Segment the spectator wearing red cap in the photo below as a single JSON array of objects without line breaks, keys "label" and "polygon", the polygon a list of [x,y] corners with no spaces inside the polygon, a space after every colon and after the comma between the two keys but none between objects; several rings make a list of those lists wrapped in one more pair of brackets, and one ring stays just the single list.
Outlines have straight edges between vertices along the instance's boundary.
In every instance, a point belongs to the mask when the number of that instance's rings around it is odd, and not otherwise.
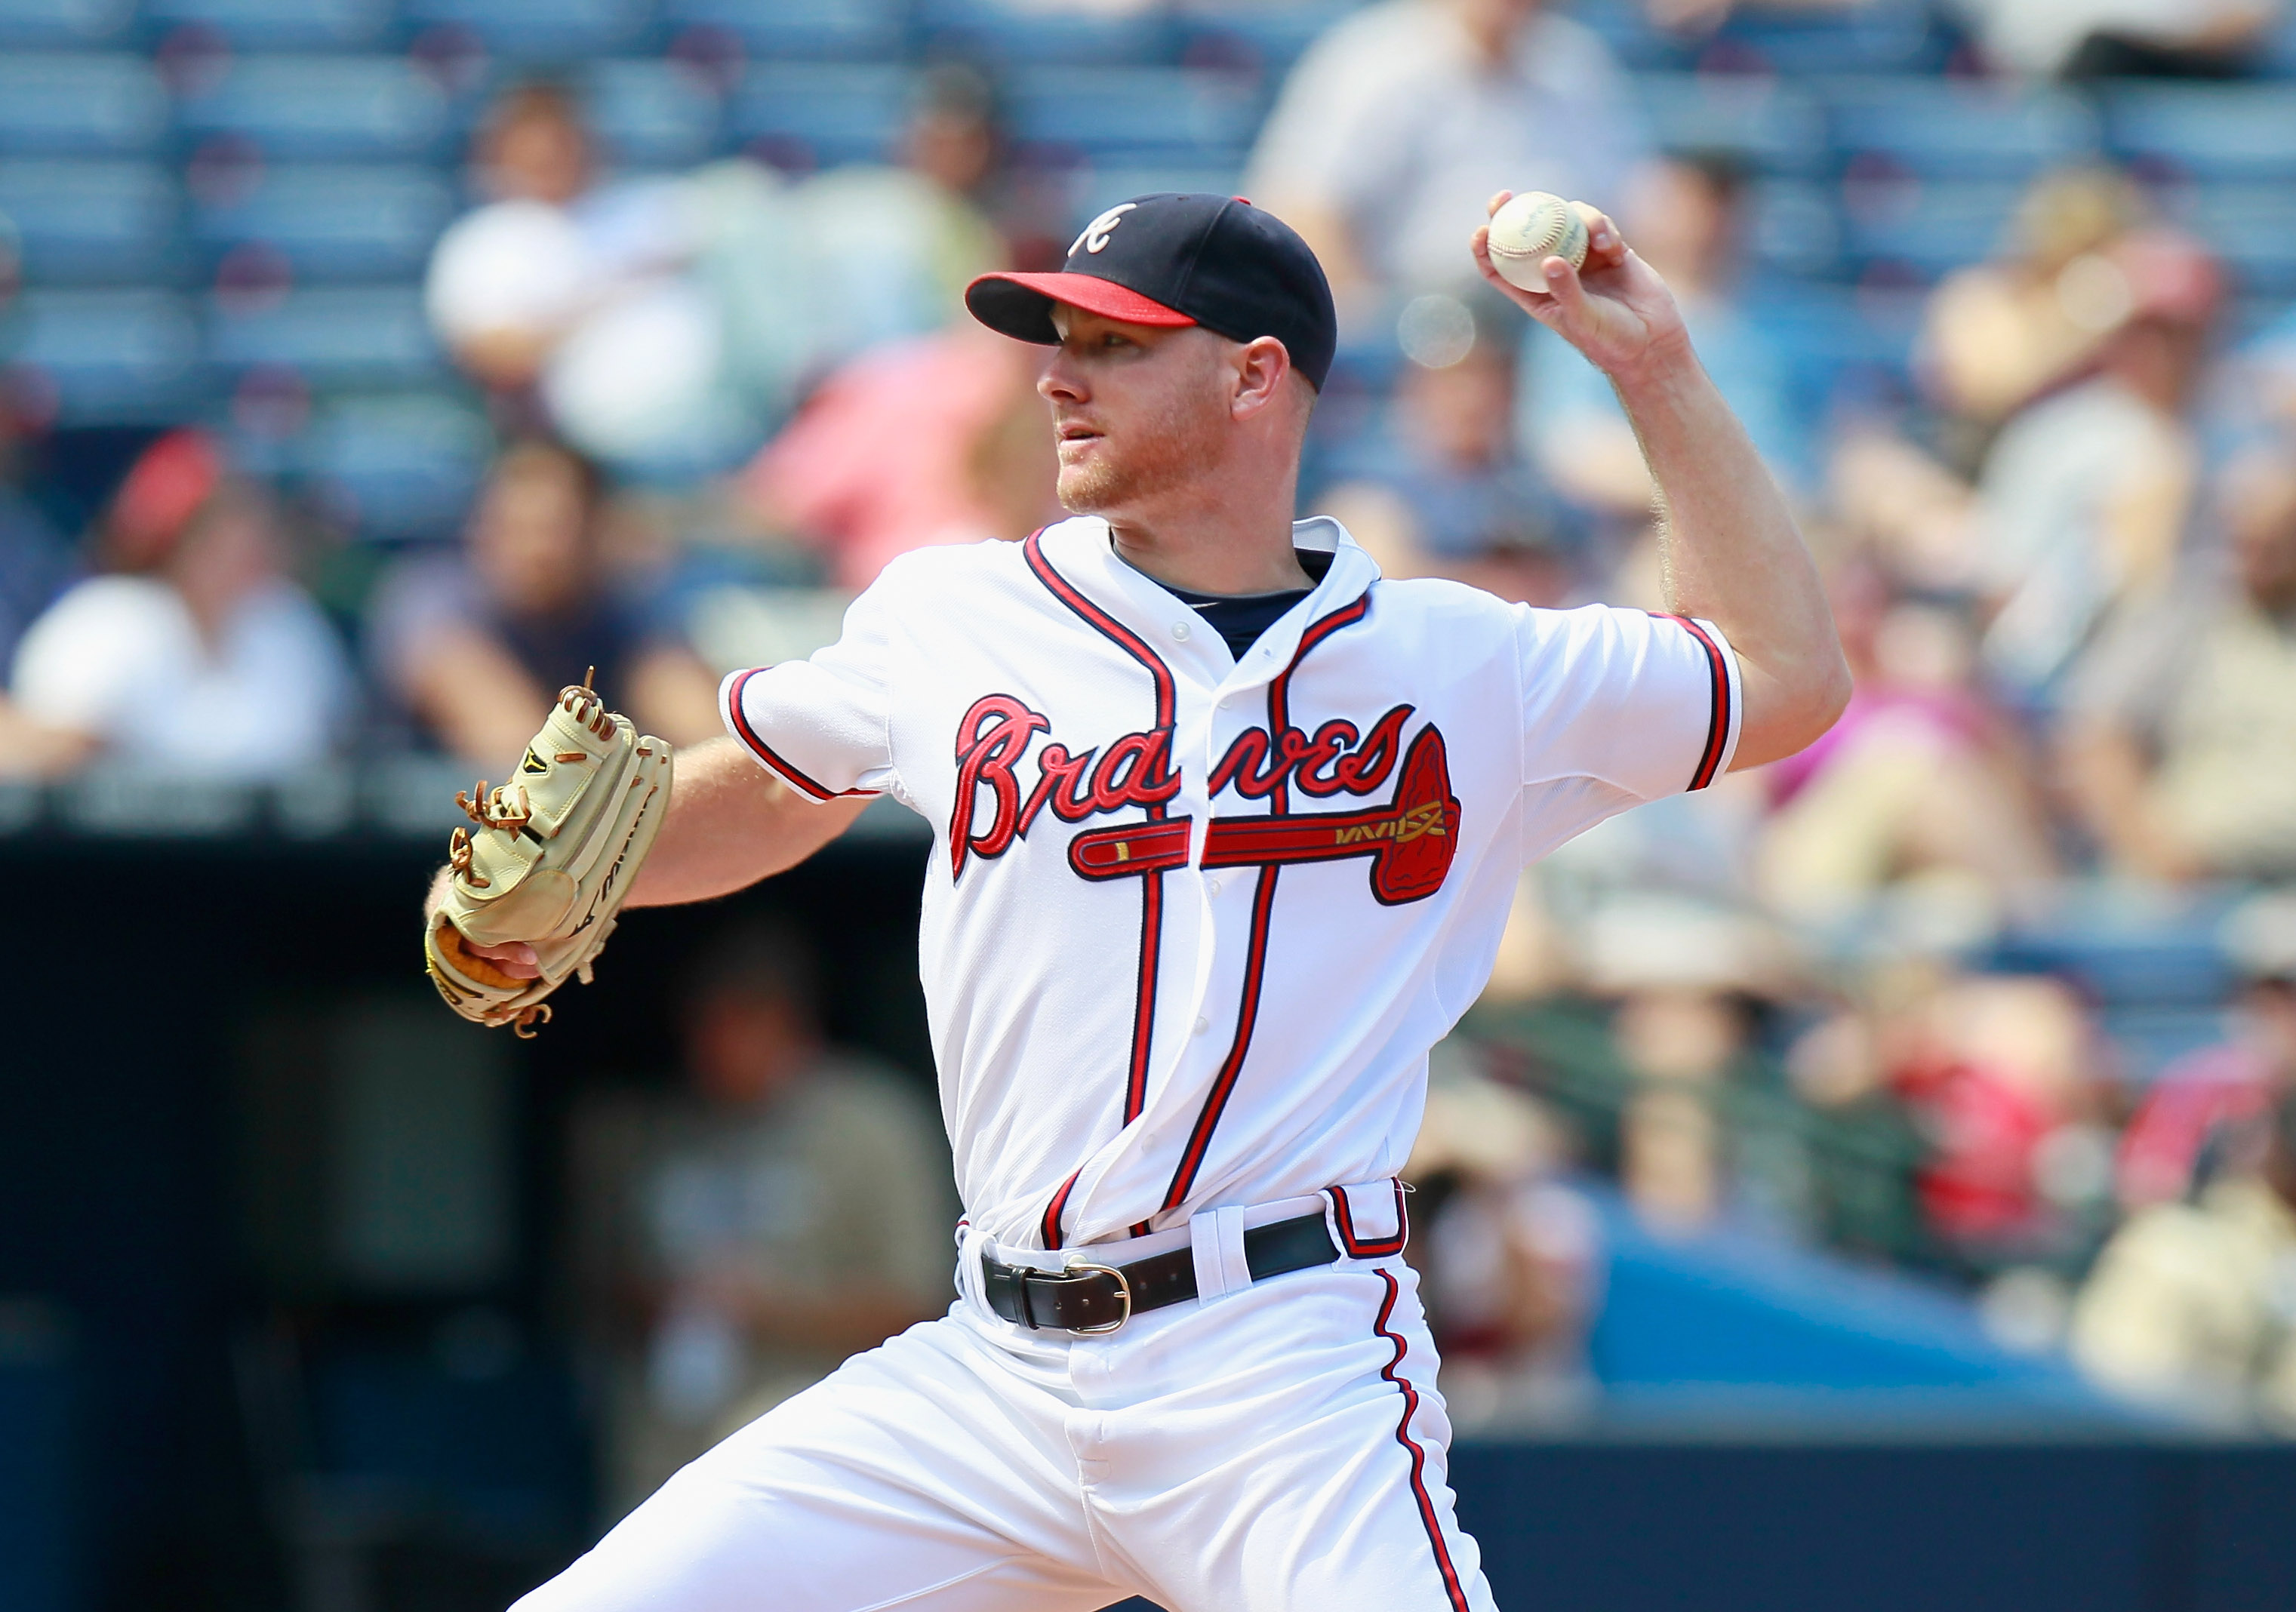
[{"label": "spectator wearing red cap", "polygon": [[319,609],[286,574],[283,539],[273,506],[258,487],[234,474],[210,438],[187,430],[160,438],[131,469],[97,532],[98,574],[70,588],[33,624],[17,648],[10,685],[16,731],[8,736],[18,772],[56,773],[101,753],[127,765],[242,779],[276,778],[323,757],[335,747],[353,688],[341,643]]}]

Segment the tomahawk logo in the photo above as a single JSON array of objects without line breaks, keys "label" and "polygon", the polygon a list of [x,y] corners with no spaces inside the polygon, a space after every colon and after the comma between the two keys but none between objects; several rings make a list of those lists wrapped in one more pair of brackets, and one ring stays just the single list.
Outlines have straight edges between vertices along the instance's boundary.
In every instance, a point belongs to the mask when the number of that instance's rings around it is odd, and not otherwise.
[{"label": "tomahawk logo", "polygon": [[1116,206],[1100,214],[1088,224],[1071,245],[1069,254],[1072,258],[1080,249],[1091,254],[1099,254],[1108,245],[1111,233],[1120,221],[1123,215],[1136,209],[1137,203],[1127,202]]}]

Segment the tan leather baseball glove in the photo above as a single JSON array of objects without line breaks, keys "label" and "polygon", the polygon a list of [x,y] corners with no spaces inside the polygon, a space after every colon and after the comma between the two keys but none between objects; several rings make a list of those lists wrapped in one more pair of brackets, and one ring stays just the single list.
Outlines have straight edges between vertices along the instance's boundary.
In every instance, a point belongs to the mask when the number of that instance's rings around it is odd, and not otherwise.
[{"label": "tan leather baseball glove", "polygon": [[[571,975],[589,983],[594,960],[615,926],[616,915],[667,812],[672,775],[672,749],[661,739],[639,735],[629,719],[608,710],[587,683],[564,689],[512,781],[489,791],[485,780],[457,799],[476,827],[455,829],[450,841],[448,892],[425,927],[426,970],[450,1007],[465,1018],[489,1026],[509,1025],[523,1038],[551,1014],[545,999]],[[469,948],[513,942],[532,945],[541,973],[533,979],[515,978]]]}]

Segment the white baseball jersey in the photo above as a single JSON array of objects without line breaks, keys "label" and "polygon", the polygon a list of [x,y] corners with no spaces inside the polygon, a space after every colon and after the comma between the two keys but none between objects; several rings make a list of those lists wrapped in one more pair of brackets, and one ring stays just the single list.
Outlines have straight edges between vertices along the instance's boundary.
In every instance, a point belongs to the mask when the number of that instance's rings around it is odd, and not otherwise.
[{"label": "white baseball jersey", "polygon": [[1078,517],[1020,543],[928,549],[896,560],[849,610],[840,641],[805,661],[734,674],[720,691],[727,726],[759,761],[812,798],[889,792],[933,825],[919,954],[958,1184],[971,1220],[1001,1245],[1057,1248],[1177,1225],[1201,1207],[1268,1202],[1392,1174],[1403,1165],[1421,1120],[1428,1054],[1486,984],[1521,868],[1575,834],[1638,802],[1707,784],[1729,765],[1742,708],[1735,657],[1711,624],[1597,605],[1562,612],[1515,606],[1445,580],[1390,581],[1335,522],[1300,522],[1296,544],[1332,554],[1320,583],[1239,660],[1194,610],[1116,555],[1104,521]]}]

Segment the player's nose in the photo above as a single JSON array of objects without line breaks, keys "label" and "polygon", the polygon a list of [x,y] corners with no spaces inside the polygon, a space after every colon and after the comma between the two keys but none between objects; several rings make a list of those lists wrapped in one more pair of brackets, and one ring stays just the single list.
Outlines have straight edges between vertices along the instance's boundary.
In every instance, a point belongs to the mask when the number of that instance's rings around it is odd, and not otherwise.
[{"label": "player's nose", "polygon": [[1064,347],[1054,348],[1053,356],[1039,377],[1036,388],[1040,397],[1052,403],[1086,401],[1090,394],[1078,367]]}]

